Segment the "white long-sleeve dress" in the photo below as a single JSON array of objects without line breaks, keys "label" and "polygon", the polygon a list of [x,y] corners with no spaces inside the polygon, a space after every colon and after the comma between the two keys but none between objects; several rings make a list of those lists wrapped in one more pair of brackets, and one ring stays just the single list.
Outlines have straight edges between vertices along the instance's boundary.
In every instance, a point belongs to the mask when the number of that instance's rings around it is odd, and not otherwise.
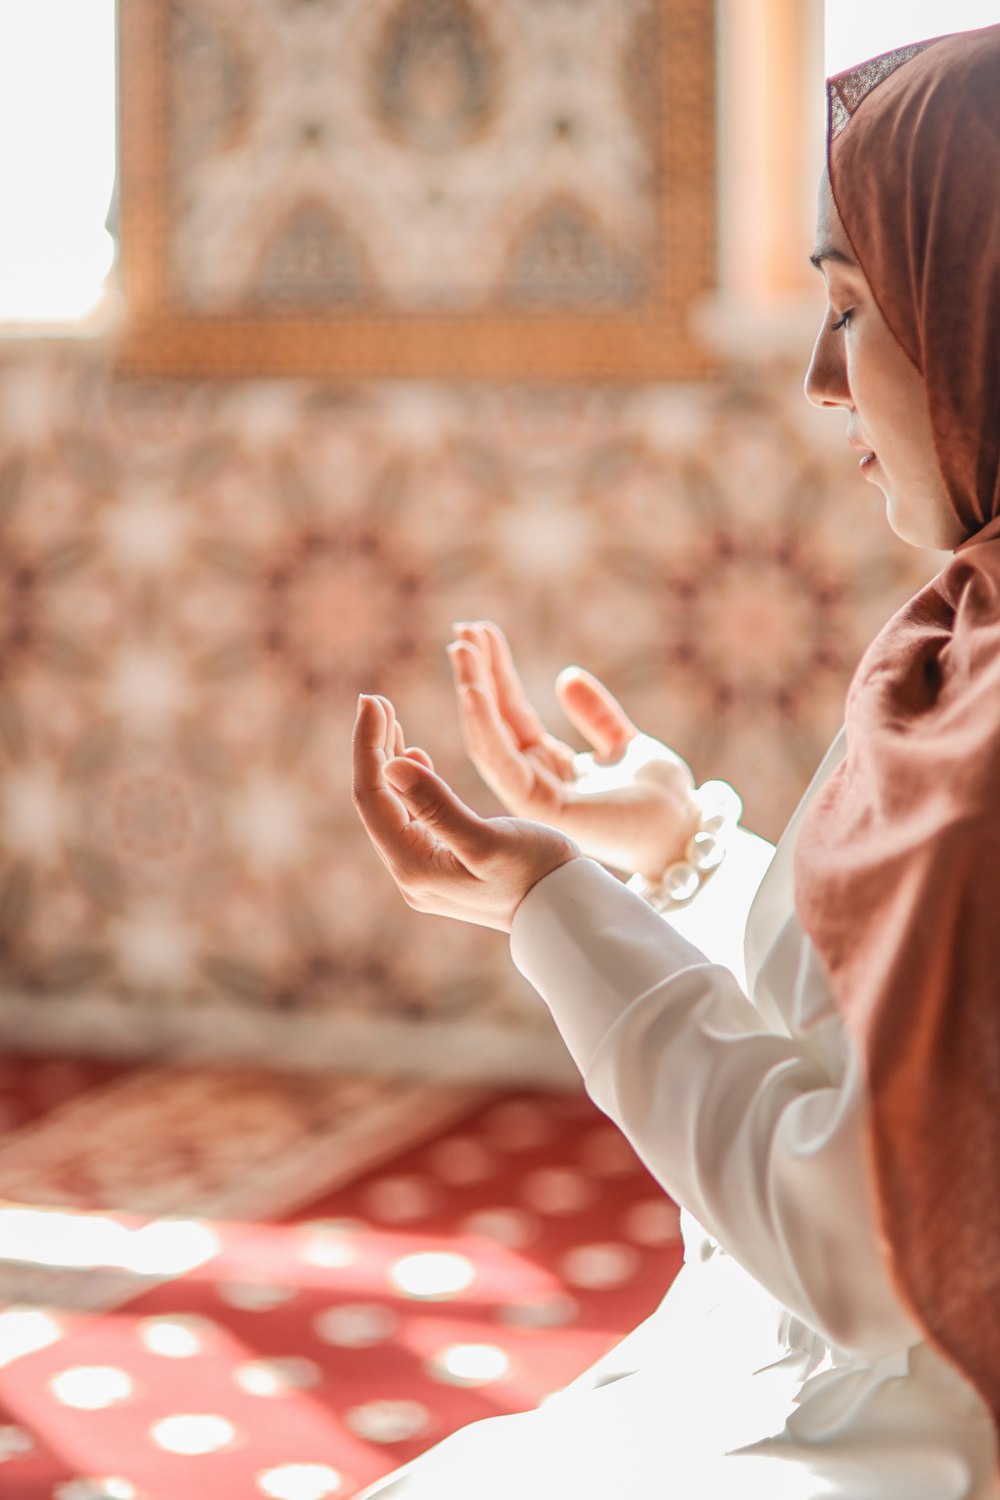
[{"label": "white long-sleeve dress", "polygon": [[[921,1338],[892,1288],[879,1245],[865,1161],[865,1097],[858,1059],[836,1012],[825,974],[795,916],[791,857],[804,808],[843,753],[843,734],[836,739],[776,850],[742,831],[728,859],[683,915],[668,923],[595,863],[578,858],[541,881],[519,907],[511,937],[513,960],[546,1001],[594,1100],[620,1128],[681,1210],[686,1261],[657,1311],[587,1373],[535,1411],[481,1420],[461,1430],[366,1493],[390,1500],[834,1500],[998,1500],[997,1443],[989,1412],[975,1390]],[[745,933],[745,967],[733,944],[754,891]]]}]

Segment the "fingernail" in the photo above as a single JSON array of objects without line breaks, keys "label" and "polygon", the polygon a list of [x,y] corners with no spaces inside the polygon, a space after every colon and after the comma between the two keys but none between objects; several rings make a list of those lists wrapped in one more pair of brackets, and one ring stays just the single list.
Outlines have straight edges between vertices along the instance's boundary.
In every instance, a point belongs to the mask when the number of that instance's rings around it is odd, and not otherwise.
[{"label": "fingernail", "polygon": [[456,633],[468,628],[468,622],[464,621],[457,621],[451,623],[451,629]]},{"label": "fingernail", "polygon": [[451,657],[456,656],[464,643],[458,642],[452,642],[445,648],[447,654]]}]

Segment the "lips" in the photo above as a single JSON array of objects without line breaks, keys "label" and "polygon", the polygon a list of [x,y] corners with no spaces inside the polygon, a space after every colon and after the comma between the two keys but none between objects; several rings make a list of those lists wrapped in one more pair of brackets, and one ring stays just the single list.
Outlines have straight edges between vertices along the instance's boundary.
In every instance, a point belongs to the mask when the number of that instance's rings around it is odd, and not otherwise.
[{"label": "lips", "polygon": [[863,469],[876,461],[876,456],[875,452],[851,435],[848,435],[848,442],[849,446],[861,455],[859,466]]}]

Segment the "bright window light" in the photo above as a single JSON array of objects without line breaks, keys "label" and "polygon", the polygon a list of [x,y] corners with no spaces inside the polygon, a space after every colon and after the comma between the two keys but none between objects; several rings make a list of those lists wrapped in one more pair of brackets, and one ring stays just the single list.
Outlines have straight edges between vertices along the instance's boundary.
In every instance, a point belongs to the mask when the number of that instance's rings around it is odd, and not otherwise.
[{"label": "bright window light", "polygon": [[999,0],[877,0],[825,0],[825,66],[827,75],[832,75],[855,64],[909,43],[940,35],[979,28],[1000,21]]},{"label": "bright window light", "polygon": [[0,0],[0,325],[30,325],[83,321],[100,306],[116,249],[106,222],[114,188],[116,165],[115,0]]}]

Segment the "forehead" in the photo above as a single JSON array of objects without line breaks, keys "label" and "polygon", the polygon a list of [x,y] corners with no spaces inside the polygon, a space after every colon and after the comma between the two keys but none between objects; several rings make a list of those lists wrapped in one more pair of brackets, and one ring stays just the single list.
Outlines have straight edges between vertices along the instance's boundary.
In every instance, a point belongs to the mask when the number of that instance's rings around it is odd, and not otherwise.
[{"label": "forehead", "polygon": [[828,174],[825,170],[820,180],[817,202],[816,231],[816,247],[833,249],[848,257],[853,261],[851,246],[834,201]]}]

